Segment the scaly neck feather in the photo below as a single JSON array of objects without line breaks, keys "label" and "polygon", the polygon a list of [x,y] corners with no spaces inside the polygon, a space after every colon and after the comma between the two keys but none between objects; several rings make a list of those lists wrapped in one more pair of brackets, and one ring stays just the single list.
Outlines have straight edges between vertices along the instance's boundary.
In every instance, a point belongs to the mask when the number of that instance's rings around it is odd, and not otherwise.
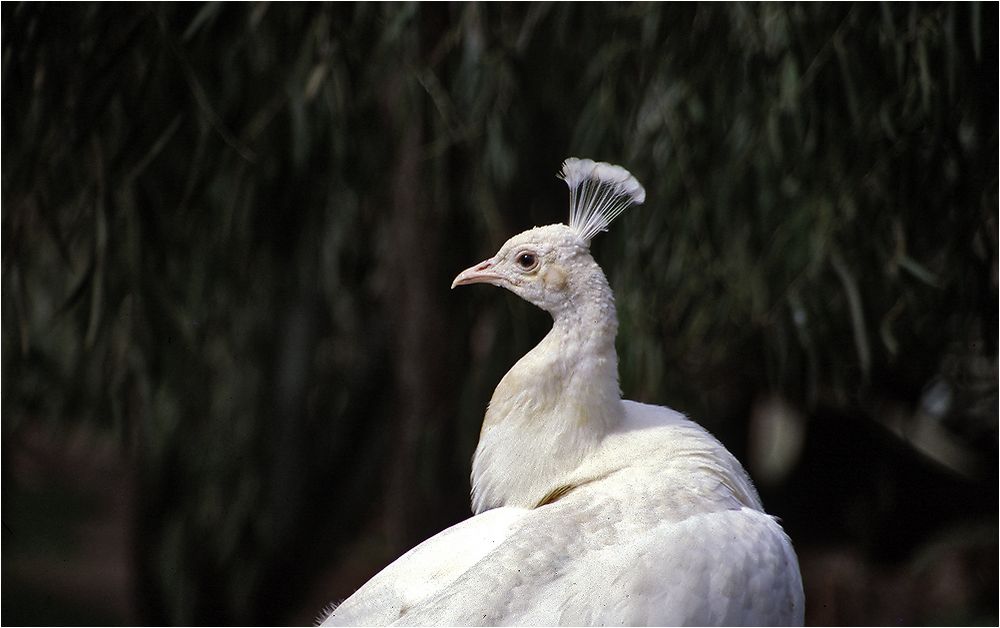
[{"label": "scaly neck feather", "polygon": [[622,419],[624,411],[619,387],[615,346],[617,323],[613,294],[601,269],[588,254],[571,269],[574,285],[567,300],[552,311],[553,327],[543,340],[512,367],[497,386],[487,411],[473,463],[473,510],[477,513],[500,506],[535,507],[552,491],[560,489],[563,481]]}]

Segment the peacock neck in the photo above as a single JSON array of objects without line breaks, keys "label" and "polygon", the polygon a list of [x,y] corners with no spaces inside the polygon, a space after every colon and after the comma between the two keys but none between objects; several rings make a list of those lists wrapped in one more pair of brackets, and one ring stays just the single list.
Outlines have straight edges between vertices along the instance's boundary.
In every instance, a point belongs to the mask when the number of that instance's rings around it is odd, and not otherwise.
[{"label": "peacock neck", "polygon": [[478,512],[505,505],[534,507],[565,484],[564,480],[622,419],[624,411],[619,388],[615,342],[617,322],[613,295],[600,268],[592,262],[591,272],[575,273],[579,282],[565,302],[552,311],[553,327],[541,342],[514,365],[497,386],[487,411],[473,465],[473,509]]}]

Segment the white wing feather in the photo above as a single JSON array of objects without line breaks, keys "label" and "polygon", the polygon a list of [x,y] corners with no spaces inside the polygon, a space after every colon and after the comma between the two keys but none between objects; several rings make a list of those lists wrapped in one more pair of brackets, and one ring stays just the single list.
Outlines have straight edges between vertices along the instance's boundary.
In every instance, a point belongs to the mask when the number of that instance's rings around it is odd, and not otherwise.
[{"label": "white wing feather", "polygon": [[736,461],[703,429],[669,409],[626,401],[626,422],[580,470],[580,479],[597,474],[557,501],[534,509],[497,508],[471,518],[433,537],[396,561],[335,610],[323,625],[595,625],[611,623],[638,625],[775,625],[803,623],[803,591],[790,541],[773,518],[762,512],[755,492]]},{"label": "white wing feather", "polygon": [[427,601],[448,588],[454,581],[467,572],[486,555],[493,551],[517,529],[520,522],[529,510],[517,508],[498,508],[466,520],[443,531],[413,548],[380,572],[326,616],[321,625],[389,625],[403,617],[411,610],[426,605]]}]

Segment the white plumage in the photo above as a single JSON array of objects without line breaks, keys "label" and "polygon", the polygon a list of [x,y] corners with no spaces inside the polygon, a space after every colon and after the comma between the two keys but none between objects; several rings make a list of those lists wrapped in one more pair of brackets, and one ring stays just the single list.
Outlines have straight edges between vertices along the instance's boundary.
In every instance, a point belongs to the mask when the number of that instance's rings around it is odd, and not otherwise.
[{"label": "white plumage", "polygon": [[502,378],[490,402],[473,462],[472,497],[474,516],[425,541],[384,569],[327,616],[322,625],[793,625],[803,623],[804,599],[796,555],[778,522],[764,512],[756,492],[739,462],[709,433],[674,410],[620,399],[614,340],[618,328],[613,296],[603,272],[590,255],[589,241],[628,206],[644,202],[645,190],[625,168],[589,160],[567,159],[560,174],[572,192],[570,224],[537,227],[509,239],[495,256],[458,274],[452,286],[486,282],[508,289],[553,315],[553,330]]}]

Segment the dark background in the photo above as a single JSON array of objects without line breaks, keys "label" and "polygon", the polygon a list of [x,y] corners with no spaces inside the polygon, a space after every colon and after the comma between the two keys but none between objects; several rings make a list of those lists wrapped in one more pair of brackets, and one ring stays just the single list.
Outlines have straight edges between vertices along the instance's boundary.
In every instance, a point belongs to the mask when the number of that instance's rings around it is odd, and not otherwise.
[{"label": "dark background", "polygon": [[502,374],[547,331],[548,316],[502,291],[480,287],[449,291],[450,279],[524,228],[566,220],[567,191],[554,175],[568,155],[621,163],[645,184],[648,202],[624,214],[592,247],[616,292],[621,322],[618,344],[625,397],[681,409],[719,436],[751,470],[769,511],[781,517],[801,556],[810,624],[994,624],[998,621],[997,246],[997,4],[826,4],[28,4],[2,3],[2,622],[6,624],[303,624],[415,543],[467,516],[470,461],[487,401]]}]

